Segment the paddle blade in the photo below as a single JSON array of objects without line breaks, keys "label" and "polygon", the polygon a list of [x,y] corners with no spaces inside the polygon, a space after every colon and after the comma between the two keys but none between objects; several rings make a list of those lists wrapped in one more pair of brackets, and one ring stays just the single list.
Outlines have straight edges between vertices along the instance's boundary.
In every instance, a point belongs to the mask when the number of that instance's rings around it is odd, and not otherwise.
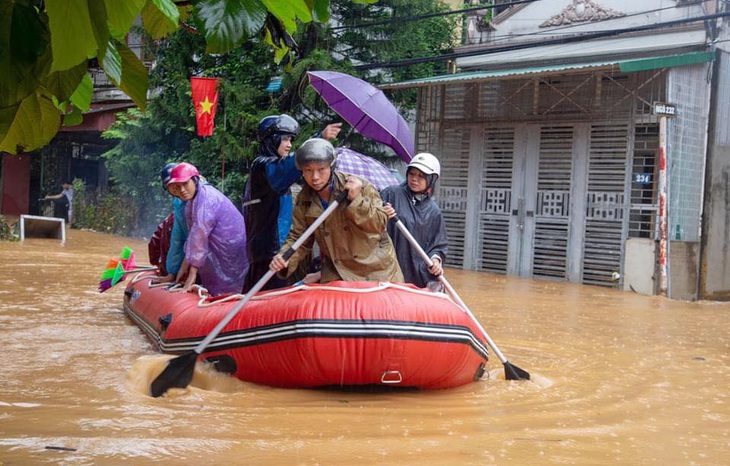
[{"label": "paddle blade", "polygon": [[123,260],[127,260],[132,256],[133,252],[131,248],[125,246],[120,254],[120,259]]},{"label": "paddle blade", "polygon": [[99,292],[102,293],[112,287],[111,283],[111,279],[104,279],[106,280],[101,280],[99,284]]},{"label": "paddle blade", "polygon": [[135,268],[136,266],[134,252],[130,250],[129,255],[128,253],[127,259],[122,260],[124,267],[125,270],[131,270]]},{"label": "paddle blade", "polygon": [[151,393],[153,397],[159,397],[166,393],[170,388],[184,388],[188,386],[192,379],[196,362],[199,354],[195,352],[191,352],[169,360],[167,367],[155,379],[151,385]]},{"label": "paddle blade", "polygon": [[124,279],[125,275],[124,265],[120,262],[115,270],[113,275],[111,279],[111,285],[114,286],[120,281]]},{"label": "paddle blade", "polygon": [[516,366],[515,366],[508,362],[504,362],[505,378],[507,380],[530,380],[530,374],[526,371]]}]

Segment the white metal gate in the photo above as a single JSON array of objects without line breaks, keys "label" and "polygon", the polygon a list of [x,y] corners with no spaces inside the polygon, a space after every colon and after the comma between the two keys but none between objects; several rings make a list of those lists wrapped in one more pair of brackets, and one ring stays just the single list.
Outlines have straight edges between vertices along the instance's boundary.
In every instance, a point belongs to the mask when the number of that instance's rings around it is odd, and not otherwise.
[{"label": "white metal gate", "polygon": [[522,124],[499,127],[460,127],[443,131],[447,147],[442,158],[444,168],[438,200],[447,220],[450,252],[447,263],[469,269],[586,283],[608,283],[614,271],[620,271],[623,243],[627,234],[626,193],[629,159],[628,125],[619,123],[560,123],[556,124]]}]

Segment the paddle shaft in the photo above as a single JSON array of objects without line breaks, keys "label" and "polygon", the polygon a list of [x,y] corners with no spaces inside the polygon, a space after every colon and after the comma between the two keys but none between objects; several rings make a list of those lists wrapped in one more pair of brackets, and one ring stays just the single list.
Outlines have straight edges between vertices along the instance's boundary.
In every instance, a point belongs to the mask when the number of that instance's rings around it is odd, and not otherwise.
[{"label": "paddle shaft", "polygon": [[[442,273],[438,278],[445,287],[456,302],[470,317],[475,324],[479,329],[494,352],[503,364],[509,364],[506,358],[502,353],[494,342],[467,306],[453,288]],[[398,217],[395,217],[394,220],[397,227],[408,240],[427,264],[429,268],[433,266],[433,262],[425,251]]]},{"label": "paddle shaft", "polygon": [[[208,335],[205,339],[200,342],[193,350],[196,354],[201,354],[205,349],[218,335],[223,329],[240,311],[251,298],[256,293],[269,281],[276,272],[268,270],[256,284],[248,291],[237,305],[228,312],[228,313]],[[304,232],[282,256],[286,262],[297,250],[314,232],[337,207],[339,203],[343,201],[347,195],[347,191],[343,190],[331,204],[327,208]]]},{"label": "paddle shaft", "polygon": [[158,270],[158,266],[143,266],[139,267],[136,267],[132,269],[124,271],[124,274],[128,274],[133,273],[148,271]]}]

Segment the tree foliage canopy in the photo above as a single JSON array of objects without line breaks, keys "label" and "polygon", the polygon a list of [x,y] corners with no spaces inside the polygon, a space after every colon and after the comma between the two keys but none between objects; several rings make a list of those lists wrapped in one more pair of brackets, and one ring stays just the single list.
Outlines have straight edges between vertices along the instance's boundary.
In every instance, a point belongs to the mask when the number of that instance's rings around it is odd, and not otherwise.
[{"label": "tree foliage canopy", "polygon": [[[162,39],[183,26],[200,34],[205,39],[205,52],[213,55],[229,52],[260,33],[264,41],[275,48],[275,60],[282,60],[294,44],[291,37],[300,24],[329,20],[329,0],[169,0],[0,0],[0,88],[0,150],[12,153],[32,151],[48,143],[55,135],[62,124],[78,124],[82,112],[90,108],[93,84],[87,70],[89,60],[94,60],[112,82],[129,96],[142,111],[146,108],[149,85],[148,70],[136,54],[128,47],[125,39],[137,18],[141,18],[141,26],[152,39]],[[374,0],[353,0],[354,3],[366,3]]]},{"label": "tree foliage canopy", "polygon": [[[122,115],[104,136],[117,141],[115,148],[104,155],[116,196],[133,202],[137,207],[138,233],[149,234],[170,208],[170,197],[161,189],[158,174],[166,162],[188,161],[196,165],[208,180],[237,203],[241,198],[249,162],[254,157],[258,144],[255,137],[258,123],[264,116],[288,112],[303,125],[296,146],[332,121],[340,121],[310,86],[306,72],[310,70],[335,70],[355,75],[354,66],[366,60],[380,61],[426,55],[451,47],[455,27],[452,20],[442,17],[404,22],[398,21],[400,15],[412,16],[444,10],[444,6],[436,0],[380,0],[377,4],[365,5],[343,2],[332,5],[332,20],[328,23],[311,22],[303,25],[291,36],[298,44],[295,60],[286,59],[279,63],[271,59],[271,46],[263,40],[249,40],[225,53],[207,54],[208,42],[204,36],[182,28],[151,44],[158,44],[154,51],[156,65],[149,75],[149,86],[156,94],[144,110],[134,109]],[[213,136],[202,138],[195,135],[195,116],[190,91],[190,76],[216,77],[220,79],[218,105]],[[392,79],[415,79],[445,72],[445,64],[428,64],[382,74],[358,75],[373,84]],[[381,145],[362,139],[346,127],[341,135],[349,134],[348,144],[356,150],[380,157],[388,153]],[[403,93],[389,95],[396,106],[407,108],[414,103],[413,94]],[[277,93],[265,90],[272,78],[282,78],[282,88]],[[374,28],[363,24],[377,22],[387,23]]]}]

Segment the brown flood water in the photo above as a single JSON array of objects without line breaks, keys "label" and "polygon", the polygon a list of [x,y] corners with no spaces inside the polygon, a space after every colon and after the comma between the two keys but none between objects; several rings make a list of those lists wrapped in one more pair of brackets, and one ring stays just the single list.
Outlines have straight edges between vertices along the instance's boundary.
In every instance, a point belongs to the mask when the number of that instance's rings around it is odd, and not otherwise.
[{"label": "brown flood water", "polygon": [[52,239],[32,239],[22,243],[0,242],[0,343],[4,360],[0,364],[0,466],[56,464],[69,465],[163,464],[340,465],[348,464],[449,465],[533,465],[552,464],[603,465],[725,465],[730,463],[730,303],[675,301],[600,288],[447,269],[447,276],[510,362],[530,372],[534,381],[504,381],[501,362],[492,354],[490,378],[458,389],[415,392],[360,393],[314,390],[285,390],[250,384],[209,373],[196,373],[195,386],[156,400],[145,395],[151,381],[165,365],[138,328],[121,313],[123,283],[101,295],[97,291],[98,275],[125,244],[136,249],[139,264],[146,261],[146,243],[90,232],[69,230],[65,246]]}]

